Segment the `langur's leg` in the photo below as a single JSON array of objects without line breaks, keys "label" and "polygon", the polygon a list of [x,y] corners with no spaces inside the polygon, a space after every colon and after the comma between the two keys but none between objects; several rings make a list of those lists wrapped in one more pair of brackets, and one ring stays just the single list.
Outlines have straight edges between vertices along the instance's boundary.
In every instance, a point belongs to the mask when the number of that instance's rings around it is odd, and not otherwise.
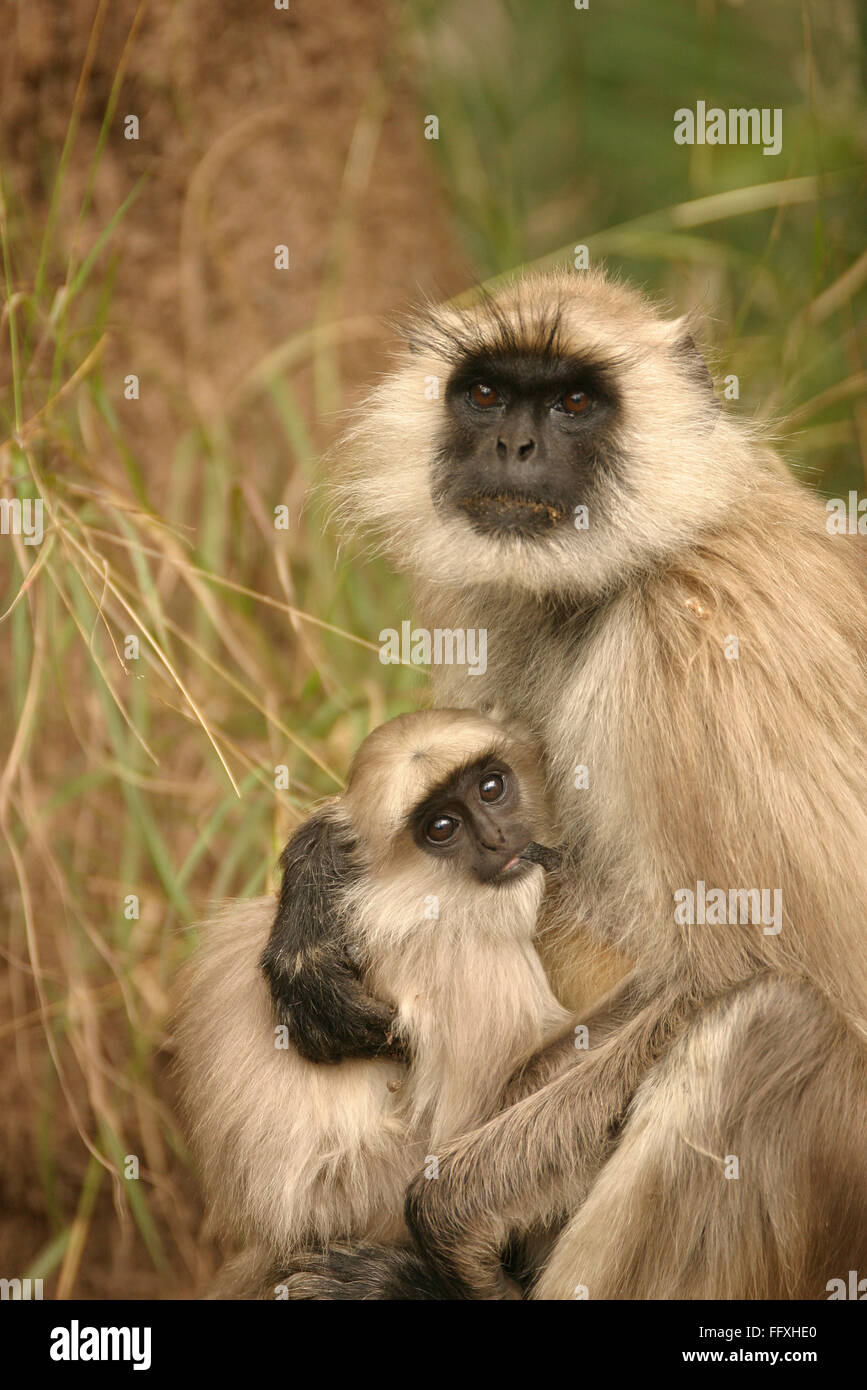
[{"label": "langur's leg", "polygon": [[705,1015],[653,1070],[637,1093],[618,1146],[597,1177],[585,1202],[564,1230],[531,1296],[538,1299],[707,1299],[828,1298],[828,1281],[867,1266],[867,1222],[864,1218],[867,1158],[857,1116],[864,1114],[866,1079],[861,1055],[820,1000],[801,987],[768,980]]},{"label": "langur's leg", "polygon": [[302,1301],[443,1300],[451,1296],[433,1268],[414,1250],[397,1246],[355,1245],[332,1245],[327,1249],[299,1252],[268,1272],[256,1297]]}]

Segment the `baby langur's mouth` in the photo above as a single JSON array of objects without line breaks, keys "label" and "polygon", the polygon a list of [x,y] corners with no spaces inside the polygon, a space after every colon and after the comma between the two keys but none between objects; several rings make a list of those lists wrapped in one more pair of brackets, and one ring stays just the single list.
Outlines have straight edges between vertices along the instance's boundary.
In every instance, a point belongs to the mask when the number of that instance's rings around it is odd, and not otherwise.
[{"label": "baby langur's mouth", "polygon": [[546,872],[550,872],[559,868],[562,861],[562,855],[559,850],[543,846],[535,842],[531,842],[525,849],[511,859],[504,867],[502,872],[506,873],[514,869],[521,863],[535,863],[541,865]]}]

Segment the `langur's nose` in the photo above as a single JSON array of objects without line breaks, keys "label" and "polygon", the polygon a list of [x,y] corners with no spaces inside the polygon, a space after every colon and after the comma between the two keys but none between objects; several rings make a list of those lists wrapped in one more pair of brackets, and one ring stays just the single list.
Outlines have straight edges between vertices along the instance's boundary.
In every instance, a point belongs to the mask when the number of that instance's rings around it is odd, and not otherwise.
[{"label": "langur's nose", "polygon": [[499,458],[505,461],[511,456],[522,462],[526,461],[532,457],[536,450],[536,441],[533,437],[525,438],[520,442],[500,436],[497,441],[497,453]]}]

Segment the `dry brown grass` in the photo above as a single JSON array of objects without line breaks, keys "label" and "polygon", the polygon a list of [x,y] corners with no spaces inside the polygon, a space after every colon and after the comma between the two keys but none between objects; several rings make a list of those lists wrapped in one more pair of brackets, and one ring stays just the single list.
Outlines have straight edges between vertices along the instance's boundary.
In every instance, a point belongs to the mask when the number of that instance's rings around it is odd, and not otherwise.
[{"label": "dry brown grass", "polygon": [[[292,16],[190,3],[127,10],[82,3],[54,19],[43,7],[13,6],[18,62],[7,63],[2,221],[5,280],[0,375],[5,426],[0,465],[3,495],[45,499],[45,541],[37,548],[3,536],[0,566],[2,664],[8,674],[0,816],[6,850],[1,887],[10,918],[2,983],[3,1108],[2,1273],[42,1276],[51,1295],[138,1296],[192,1289],[212,1264],[171,1103],[167,1018],[170,978],[208,899],[263,890],[288,831],[314,798],[335,788],[355,742],[380,719],[413,703],[422,685],[413,671],[384,683],[375,647],[387,577],[338,569],[317,502],[304,503],[315,460],[370,366],[383,361],[385,315],[411,295],[460,285],[435,208],[435,193],[392,59],[396,34],[388,6],[327,8],[304,26]],[[325,57],[351,50],[354,63],[338,83]],[[123,116],[133,111],[142,121],[139,142],[123,140]],[[291,246],[291,271],[274,270],[274,245]],[[139,375],[140,399],[124,399],[124,378]],[[421,189],[431,203],[420,226],[412,216]],[[277,765],[289,767],[289,791],[274,789]],[[288,508],[289,530],[274,529],[274,507]],[[127,1155],[139,1158],[139,1179],[124,1177]]]}]

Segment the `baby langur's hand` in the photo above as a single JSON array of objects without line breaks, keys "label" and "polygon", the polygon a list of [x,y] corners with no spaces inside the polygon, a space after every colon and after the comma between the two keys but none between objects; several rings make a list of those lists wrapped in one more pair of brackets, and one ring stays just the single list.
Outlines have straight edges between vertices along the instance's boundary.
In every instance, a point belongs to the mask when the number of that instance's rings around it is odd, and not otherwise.
[{"label": "baby langur's hand", "polygon": [[262,966],[270,988],[279,1022],[286,1026],[291,1042],[301,1056],[308,1060],[321,1063],[336,1063],[343,1059],[380,1056],[404,1061],[409,1059],[406,1044],[397,1031],[395,1009],[367,992],[351,959],[340,943],[321,943],[315,947],[286,960],[282,952],[263,958]]}]

